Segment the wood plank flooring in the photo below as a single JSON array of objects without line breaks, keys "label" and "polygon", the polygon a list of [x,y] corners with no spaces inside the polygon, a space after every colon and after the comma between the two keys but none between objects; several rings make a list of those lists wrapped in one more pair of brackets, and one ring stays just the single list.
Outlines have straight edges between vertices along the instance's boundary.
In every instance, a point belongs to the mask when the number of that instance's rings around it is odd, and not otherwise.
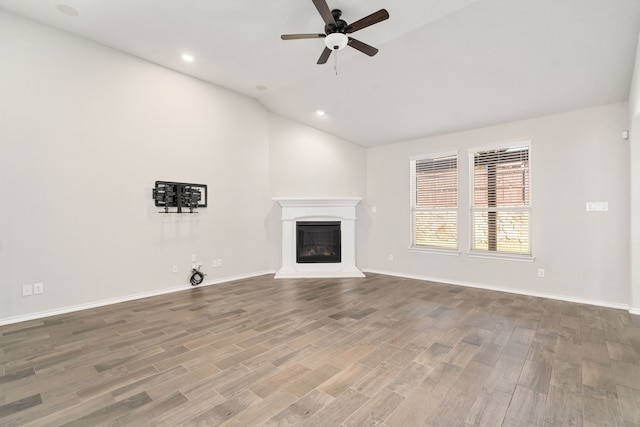
[{"label": "wood plank flooring", "polygon": [[278,280],[265,276],[0,327],[0,426],[25,426],[326,426],[640,426],[640,318],[625,311],[415,280],[369,274],[363,279],[330,279]]}]

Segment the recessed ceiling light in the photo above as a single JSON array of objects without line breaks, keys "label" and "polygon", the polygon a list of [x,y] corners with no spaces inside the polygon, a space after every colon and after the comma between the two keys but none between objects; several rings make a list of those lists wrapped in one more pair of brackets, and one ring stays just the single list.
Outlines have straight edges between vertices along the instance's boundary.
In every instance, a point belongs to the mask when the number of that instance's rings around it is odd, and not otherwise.
[{"label": "recessed ceiling light", "polygon": [[267,87],[263,85],[258,85],[257,84],[256,89],[263,91],[267,89]]},{"label": "recessed ceiling light", "polygon": [[57,4],[56,7],[57,10],[65,15],[74,17],[79,15],[79,11],[76,9],[68,5],[64,4]]},{"label": "recessed ceiling light", "polygon": [[183,60],[187,62],[192,62],[194,61],[194,57],[191,55],[187,54],[183,54],[182,57]]},{"label": "recessed ceiling light", "polygon": [[317,111],[316,109],[316,115],[320,117],[324,117],[326,114],[327,113],[323,110],[318,109]]}]

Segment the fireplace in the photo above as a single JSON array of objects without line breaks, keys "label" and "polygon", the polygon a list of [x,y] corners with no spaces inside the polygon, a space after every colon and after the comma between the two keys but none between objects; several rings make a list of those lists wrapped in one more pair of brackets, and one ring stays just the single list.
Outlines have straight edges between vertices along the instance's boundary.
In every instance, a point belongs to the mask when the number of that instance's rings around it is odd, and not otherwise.
[{"label": "fireplace", "polygon": [[363,273],[355,266],[355,234],[356,206],[361,198],[275,198],[282,208],[282,266],[276,273],[275,278],[336,277],[364,277]]},{"label": "fireplace", "polygon": [[296,259],[297,263],[341,263],[341,243],[340,222],[336,221],[296,221]]}]

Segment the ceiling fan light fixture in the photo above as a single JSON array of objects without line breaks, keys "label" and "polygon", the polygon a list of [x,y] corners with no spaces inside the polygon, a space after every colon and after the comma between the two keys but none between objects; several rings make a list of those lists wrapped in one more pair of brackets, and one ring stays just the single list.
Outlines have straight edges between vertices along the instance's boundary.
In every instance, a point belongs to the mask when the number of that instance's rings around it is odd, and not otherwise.
[{"label": "ceiling fan light fixture", "polygon": [[325,38],[325,44],[327,48],[335,51],[343,49],[348,43],[348,38],[345,34],[341,33],[330,33]]}]

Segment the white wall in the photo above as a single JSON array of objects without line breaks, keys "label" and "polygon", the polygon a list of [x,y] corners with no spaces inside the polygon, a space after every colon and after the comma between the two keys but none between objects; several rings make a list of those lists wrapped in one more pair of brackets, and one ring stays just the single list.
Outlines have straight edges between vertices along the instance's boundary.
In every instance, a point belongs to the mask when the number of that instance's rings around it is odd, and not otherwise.
[{"label": "white wall", "polygon": [[[394,144],[368,150],[368,185],[367,202],[369,211],[375,205],[377,214],[371,213],[367,266],[369,270],[489,287],[623,306],[629,302],[629,144],[621,139],[621,131],[628,128],[628,105],[616,104],[453,134]],[[532,245],[535,259],[533,263],[467,257],[469,245],[469,196],[468,149],[519,140],[532,140]],[[461,255],[453,256],[409,252],[409,157],[458,150],[460,168],[459,221]],[[609,212],[585,212],[585,204],[589,201],[608,201]],[[537,268],[546,268],[546,278],[537,277]],[[393,254],[394,261],[389,261],[388,254]]]},{"label": "white wall", "polygon": [[365,148],[361,146],[271,113],[270,118],[270,188],[274,197],[333,197],[364,196],[366,185],[366,157]]},{"label": "white wall", "polygon": [[631,292],[630,303],[630,311],[636,314],[640,314],[640,39],[639,37],[632,83],[629,99],[629,107],[631,127],[630,132],[630,167],[631,173],[630,177],[631,187],[630,195],[631,203],[631,259],[630,263],[631,269],[631,275],[630,288]]},{"label": "white wall", "polygon": [[[107,48],[0,11],[0,203],[0,321],[8,319],[187,286],[192,253],[203,263],[208,282],[269,271],[267,221],[272,205],[269,189],[269,114],[256,101]],[[154,180],[171,180],[209,184],[209,206],[196,215],[159,214],[150,196]],[[43,281],[45,294],[22,298],[21,285]],[[214,269],[210,266],[214,258],[223,258],[223,267]],[[179,265],[179,274],[172,274],[172,264]]]}]

